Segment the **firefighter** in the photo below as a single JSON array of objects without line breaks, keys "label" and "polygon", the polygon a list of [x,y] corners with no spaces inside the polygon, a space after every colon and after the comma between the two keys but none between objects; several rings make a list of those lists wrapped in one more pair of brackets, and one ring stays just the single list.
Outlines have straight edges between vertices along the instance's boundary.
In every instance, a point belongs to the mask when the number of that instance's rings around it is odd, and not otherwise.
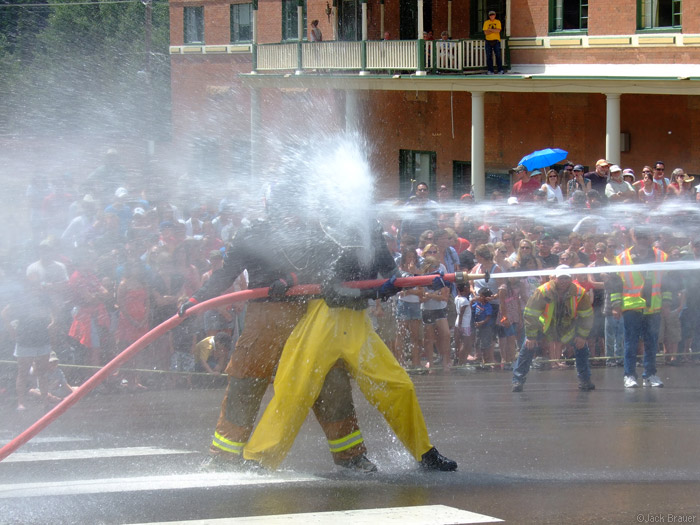
[{"label": "firefighter", "polygon": [[[394,261],[384,241],[378,223],[367,236],[348,228],[340,221],[336,226],[322,225],[328,262],[327,270],[322,277],[323,299],[310,300],[305,316],[288,339],[274,381],[274,395],[244,450],[244,457],[272,469],[277,468],[286,456],[317,395],[322,389],[323,379],[337,360],[342,359],[368,401],[381,412],[397,436],[424,469],[456,471],[457,463],[441,455],[430,442],[425,422],[410,378],[374,330],[367,312],[368,298],[386,298],[400,291],[392,285],[398,272]],[[361,290],[342,287],[342,281],[373,279],[379,274],[391,278],[375,290]],[[449,285],[437,275],[433,286],[442,287]]]},{"label": "firefighter", "polygon": [[526,377],[537,348],[543,341],[549,344],[563,345],[573,341],[576,366],[580,390],[587,391],[594,390],[595,386],[590,379],[591,375],[587,339],[594,320],[591,299],[584,288],[577,283],[573,282],[567,265],[560,265],[556,268],[555,278],[537,288],[528,300],[524,312],[524,322],[526,338],[515,363],[512,384],[512,392],[522,392]]},{"label": "firefighter", "polygon": [[[224,293],[244,269],[248,270],[251,288],[270,286],[269,298],[250,301],[247,308],[245,324],[226,369],[229,380],[210,450],[211,455],[205,467],[212,469],[239,468],[243,462],[241,453],[249,438],[264,394],[275,370],[286,340],[307,309],[304,299],[284,297],[285,292],[294,284],[312,283],[316,280],[317,254],[313,247],[317,233],[309,228],[301,206],[295,197],[298,187],[289,184],[284,187],[273,188],[266,199],[267,217],[241,229],[234,237],[227,251],[223,267],[214,272],[206,284],[181,306],[179,314],[183,316],[189,307]],[[339,361],[330,368],[312,402],[314,412],[325,433],[335,463],[343,467],[366,472],[376,471],[376,467],[366,456],[366,450],[355,412],[348,373]]]},{"label": "firefighter", "polygon": [[[622,317],[624,321],[625,342],[624,369],[624,388],[638,388],[636,369],[637,348],[640,336],[644,342],[643,375],[643,386],[664,387],[663,383],[656,373],[656,354],[658,350],[658,337],[661,320],[661,309],[670,307],[671,293],[662,286],[663,272],[655,271],[644,272],[634,271],[621,271],[619,275],[622,280],[622,293],[611,296],[613,316]],[[634,245],[616,257],[616,264],[623,265],[666,262],[668,254],[653,246],[653,238],[650,231],[643,227],[636,227],[631,230]]]}]

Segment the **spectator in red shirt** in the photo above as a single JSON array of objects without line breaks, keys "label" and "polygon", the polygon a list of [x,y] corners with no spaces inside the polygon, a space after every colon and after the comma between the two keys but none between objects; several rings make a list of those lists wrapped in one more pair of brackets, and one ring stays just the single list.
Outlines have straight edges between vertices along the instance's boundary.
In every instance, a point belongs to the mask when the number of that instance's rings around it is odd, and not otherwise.
[{"label": "spectator in red shirt", "polygon": [[538,190],[541,186],[541,182],[540,177],[542,173],[538,170],[534,170],[528,174],[527,169],[522,164],[513,169],[516,176],[521,176],[521,179],[513,185],[510,196],[517,197],[519,203],[534,201],[534,192]]}]

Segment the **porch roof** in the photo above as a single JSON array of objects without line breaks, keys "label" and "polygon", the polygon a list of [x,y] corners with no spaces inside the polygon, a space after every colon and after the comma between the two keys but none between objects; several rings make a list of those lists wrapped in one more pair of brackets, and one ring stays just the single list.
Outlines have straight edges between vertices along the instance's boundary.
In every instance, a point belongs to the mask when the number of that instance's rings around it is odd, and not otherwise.
[{"label": "porch roof", "polygon": [[[642,75],[636,76],[584,75],[537,73],[519,73],[520,67],[513,65],[514,71],[506,75],[464,74],[419,75],[411,74],[398,74],[391,76],[384,74],[372,74],[364,75],[340,73],[326,74],[305,73],[300,74],[254,73],[240,74],[242,81],[251,88],[274,88],[286,90],[311,89],[367,90],[409,91],[444,91],[533,93],[537,92],[627,94],[685,95],[700,95],[700,72],[692,71],[693,76],[654,76]],[[580,67],[579,63],[571,66]]]}]

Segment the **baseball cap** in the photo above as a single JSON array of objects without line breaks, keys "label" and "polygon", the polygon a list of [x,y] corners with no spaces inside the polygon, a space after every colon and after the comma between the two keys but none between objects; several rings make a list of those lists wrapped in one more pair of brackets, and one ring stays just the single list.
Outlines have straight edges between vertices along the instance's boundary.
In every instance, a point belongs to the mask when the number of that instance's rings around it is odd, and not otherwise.
[{"label": "baseball cap", "polygon": [[570,266],[564,264],[560,264],[562,265],[558,265],[555,269],[557,278],[558,277],[563,276],[571,278],[571,273],[567,270],[570,270]]},{"label": "baseball cap", "polygon": [[518,198],[514,196],[512,196],[507,199],[507,205],[515,205],[519,204]]},{"label": "baseball cap", "polygon": [[513,168],[513,172],[518,173],[523,171],[527,171],[526,167],[523,165],[521,164]]},{"label": "baseball cap", "polygon": [[614,164],[610,166],[610,172],[613,173],[621,172],[622,170],[619,166],[619,165]]},{"label": "baseball cap", "polygon": [[539,170],[535,170],[531,172],[530,171],[530,176],[542,175],[542,172]]},{"label": "baseball cap", "polygon": [[120,198],[124,197],[128,195],[128,193],[127,189],[123,187],[119,187],[115,192],[115,196],[118,198]]},{"label": "baseball cap", "polygon": [[492,10],[488,12],[488,14],[489,16],[493,14],[494,14],[495,16],[496,12]]},{"label": "baseball cap", "polygon": [[585,171],[585,169],[583,165],[578,164],[574,166],[573,170],[576,171]]},{"label": "baseball cap", "polygon": [[610,166],[610,164],[607,160],[603,159],[599,159],[596,163],[596,167],[601,166]]}]

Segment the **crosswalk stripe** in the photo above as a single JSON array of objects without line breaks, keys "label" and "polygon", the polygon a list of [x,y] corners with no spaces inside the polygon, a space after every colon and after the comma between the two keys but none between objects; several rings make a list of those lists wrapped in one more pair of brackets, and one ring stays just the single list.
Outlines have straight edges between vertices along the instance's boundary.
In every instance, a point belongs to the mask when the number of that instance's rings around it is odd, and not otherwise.
[{"label": "crosswalk stripe", "polygon": [[164,449],[152,447],[129,447],[127,448],[108,448],[56,451],[16,453],[7,457],[2,463],[22,462],[53,461],[83,459],[92,459],[160,455],[187,454],[193,453],[191,451],[168,449]]},{"label": "crosswalk stripe", "polygon": [[[166,522],[170,525],[293,525],[326,525],[331,522],[335,525],[357,525],[363,523],[370,523],[374,525],[390,524],[415,525],[442,525],[488,523],[500,522],[504,520],[443,505],[429,505],[423,506],[368,509],[342,511],[276,515],[199,520]],[[163,523],[139,524],[141,525],[166,525]]]},{"label": "crosswalk stripe", "polygon": [[[39,436],[33,438],[30,443],[30,445],[45,443],[69,443],[85,441],[92,441],[94,438],[86,437],[79,437],[57,436]],[[15,437],[14,433],[13,435],[6,436],[0,435],[0,446],[3,446]]]},{"label": "crosswalk stripe", "polygon": [[118,478],[108,478],[29,483],[5,484],[0,485],[0,499],[74,495],[163,490],[218,487],[293,483],[317,481],[325,481],[320,478],[312,476],[278,473],[266,475],[254,473],[239,473],[199,473],[191,474]]}]

